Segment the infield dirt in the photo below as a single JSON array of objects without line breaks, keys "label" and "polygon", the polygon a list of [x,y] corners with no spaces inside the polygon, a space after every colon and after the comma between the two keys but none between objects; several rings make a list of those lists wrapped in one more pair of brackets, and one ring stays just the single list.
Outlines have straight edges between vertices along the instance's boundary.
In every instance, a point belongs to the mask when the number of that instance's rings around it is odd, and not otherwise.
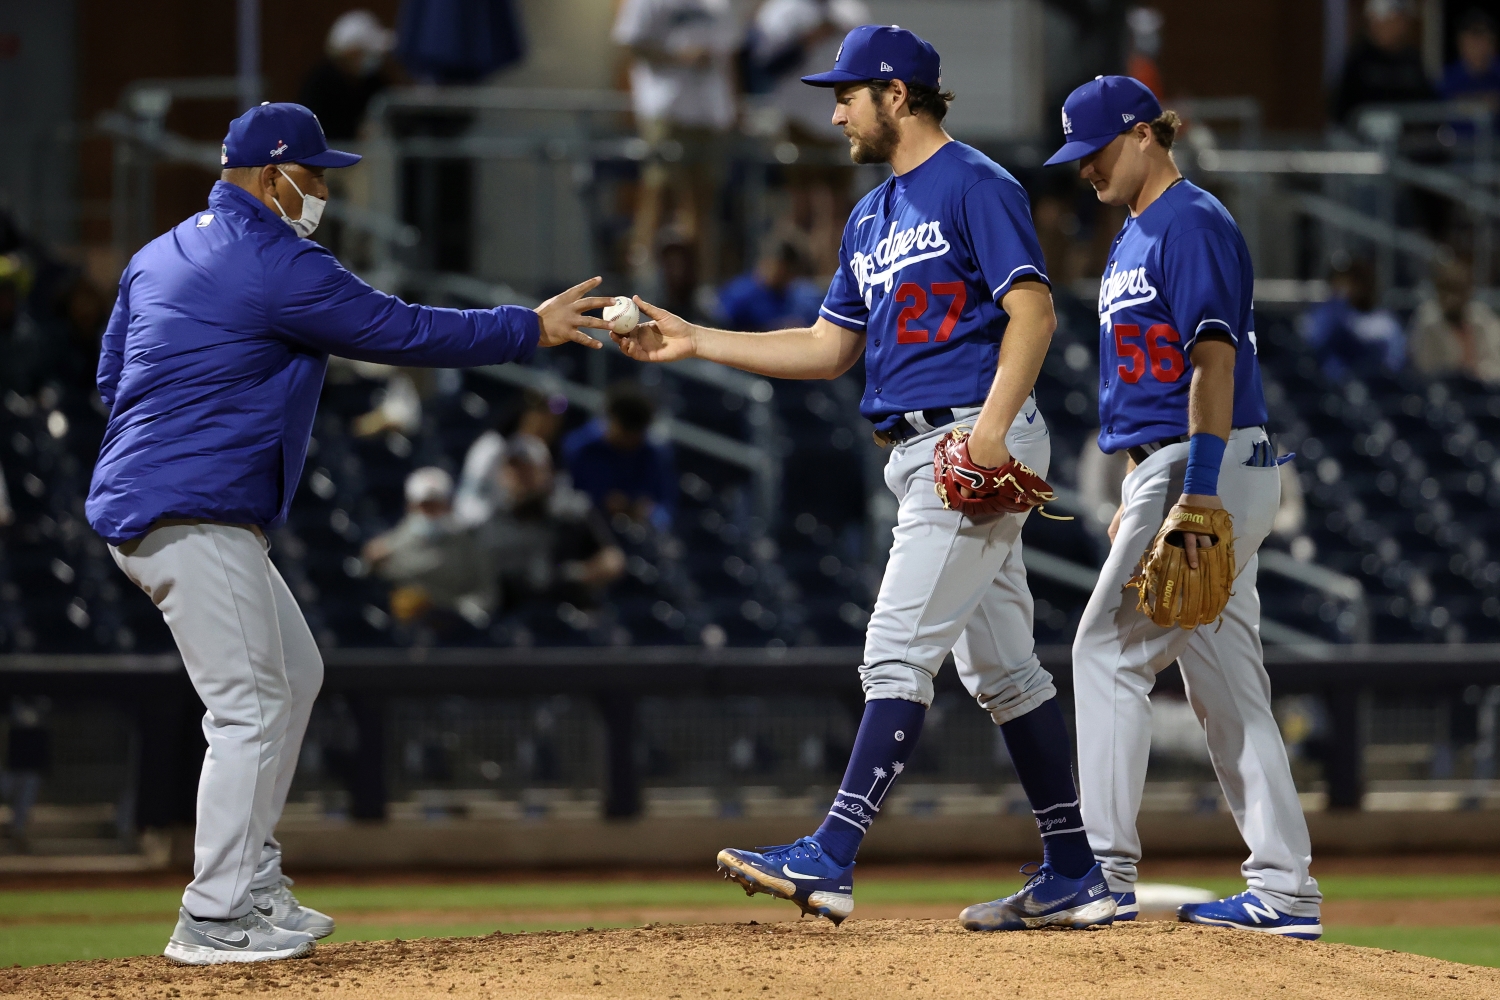
[{"label": "infield dirt", "polygon": [[1239,1000],[1267,998],[1467,998],[1500,996],[1500,971],[1400,953],[1332,944],[1298,942],[1162,921],[1125,924],[1097,932],[968,933],[949,920],[852,920],[839,929],[825,922],[672,926],[323,946],[309,959],[260,965],[183,968],[154,957],[0,970],[0,996],[60,998],[209,998],[268,992],[324,1000],[393,1000],[418,997],[641,998],[761,997],[770,1000],[816,997],[1038,997],[1108,995],[1172,999],[1232,995]]}]

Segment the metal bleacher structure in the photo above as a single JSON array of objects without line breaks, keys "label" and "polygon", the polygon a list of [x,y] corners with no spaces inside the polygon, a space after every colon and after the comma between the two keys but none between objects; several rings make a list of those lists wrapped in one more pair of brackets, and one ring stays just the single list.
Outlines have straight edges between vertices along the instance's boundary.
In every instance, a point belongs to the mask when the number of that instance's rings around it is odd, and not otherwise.
[{"label": "metal bleacher structure", "polygon": [[[831,383],[777,383],[695,361],[642,370],[616,354],[556,350],[531,362],[463,372],[452,392],[427,401],[419,433],[356,440],[347,425],[372,405],[373,382],[329,382],[290,523],[273,534],[273,552],[325,650],[329,674],[287,816],[310,823],[379,818],[812,815],[831,792],[857,717],[859,648],[894,510],[879,473],[883,458],[856,412],[860,371]],[[1288,266],[1299,240],[1320,260],[1336,249],[1373,252],[1389,305],[1412,306],[1427,265],[1450,251],[1404,223],[1403,199],[1412,189],[1450,200],[1473,218],[1476,271],[1490,274],[1492,220],[1499,215],[1489,115],[1461,105],[1369,109],[1357,129],[1300,146],[1264,134],[1252,100],[1186,101],[1192,128],[1179,158],[1187,174],[1225,194],[1258,259],[1258,341],[1273,429],[1283,452],[1294,452],[1307,515],[1296,535],[1271,539],[1258,558],[1268,666],[1299,782],[1312,809],[1500,808],[1495,769],[1500,677],[1500,395],[1474,382],[1393,375],[1330,382],[1296,331],[1297,314],[1327,293],[1326,282]],[[197,763],[196,704],[157,612],[121,578],[81,511],[103,418],[95,402],[49,389],[0,409],[0,454],[19,514],[0,557],[0,695],[51,695],[60,756],[52,792],[60,804],[111,803],[112,841],[130,850],[136,829],[190,821]],[[663,404],[654,432],[676,445],[683,492],[670,535],[617,522],[629,569],[603,608],[523,607],[442,637],[394,625],[358,558],[360,543],[401,516],[401,481],[412,467],[460,461],[465,446],[526,388],[598,414],[610,379],[640,377]],[[445,305],[535,304],[499,275],[438,269],[421,208],[402,204],[404,182],[436,161],[470,161],[485,184],[526,202],[524,218],[496,211],[535,248],[530,287],[539,292],[603,268],[608,188],[649,160],[685,154],[632,136],[619,93],[413,87],[388,93],[374,107],[366,197],[331,201],[328,213],[361,248],[356,266],[373,285]],[[1096,575],[1108,513],[1089,509],[1075,487],[1077,460],[1096,424],[1097,345],[1091,289],[1058,290],[1059,328],[1037,392],[1054,437],[1053,476],[1073,522],[1031,520],[1024,534],[1041,657],[1068,690],[1068,644]],[[233,96],[238,80],[139,81],[95,127],[115,140],[114,234],[123,253],[150,238],[152,168],[163,161],[218,171],[218,146],[171,135],[163,125],[173,101]],[[895,808],[916,816],[1013,811],[1014,777],[994,732],[946,672],[922,752]],[[1202,748],[1173,736],[1175,669],[1164,675],[1152,783],[1160,809],[1222,810]],[[724,149],[748,243],[766,230],[767,193],[779,168],[821,153],[744,137]],[[1440,164],[1405,156],[1403,123],[1459,123],[1453,150]],[[1024,177],[1040,163],[1037,149],[1019,144],[991,151]],[[465,123],[458,129],[412,127],[432,115]]]}]

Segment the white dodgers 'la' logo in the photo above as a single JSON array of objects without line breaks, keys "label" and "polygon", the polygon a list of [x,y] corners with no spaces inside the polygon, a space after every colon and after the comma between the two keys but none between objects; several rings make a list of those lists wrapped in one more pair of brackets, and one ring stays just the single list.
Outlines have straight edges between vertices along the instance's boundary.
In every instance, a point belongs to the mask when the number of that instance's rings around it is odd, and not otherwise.
[{"label": "white dodgers 'la' logo", "polygon": [[1101,326],[1112,330],[1112,317],[1114,313],[1129,307],[1153,301],[1158,293],[1148,280],[1145,267],[1141,266],[1127,271],[1112,270],[1101,283],[1098,309]]},{"label": "white dodgers 'la' logo", "polygon": [[[870,253],[854,252],[850,262],[850,267],[859,284],[860,291],[869,306],[870,292],[874,286],[881,285],[887,294],[891,291],[896,273],[909,266],[945,254],[951,249],[937,221],[925,222],[898,233],[898,221],[892,221],[889,230]],[[913,255],[912,250],[924,251]]]},{"label": "white dodgers 'la' logo", "polygon": [[1072,131],[1072,124],[1071,120],[1067,114],[1065,109],[1063,109],[1061,114],[1063,131],[1065,135],[1071,135]]}]

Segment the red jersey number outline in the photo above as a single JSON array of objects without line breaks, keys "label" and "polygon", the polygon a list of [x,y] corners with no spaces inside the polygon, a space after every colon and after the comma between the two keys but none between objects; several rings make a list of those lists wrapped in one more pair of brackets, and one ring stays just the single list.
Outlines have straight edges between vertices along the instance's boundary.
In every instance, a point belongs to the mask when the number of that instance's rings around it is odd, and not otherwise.
[{"label": "red jersey number outline", "polygon": [[1135,340],[1142,335],[1138,324],[1116,324],[1114,326],[1114,337],[1117,354],[1121,361],[1117,368],[1120,378],[1131,384],[1138,383],[1148,369],[1158,382],[1170,384],[1177,381],[1185,371],[1186,363],[1182,351],[1171,345],[1180,341],[1179,333],[1168,324],[1154,324],[1145,332],[1145,349]]},{"label": "red jersey number outline", "polygon": [[[928,306],[928,292],[916,283],[906,282],[898,287],[895,298],[908,303],[897,316],[897,344],[929,342],[929,331],[925,329],[908,327],[908,322],[921,319]],[[935,337],[935,342],[943,342],[949,339],[961,316],[967,300],[967,287],[965,281],[934,282],[930,287],[932,296],[950,296],[951,300],[946,313]]]}]

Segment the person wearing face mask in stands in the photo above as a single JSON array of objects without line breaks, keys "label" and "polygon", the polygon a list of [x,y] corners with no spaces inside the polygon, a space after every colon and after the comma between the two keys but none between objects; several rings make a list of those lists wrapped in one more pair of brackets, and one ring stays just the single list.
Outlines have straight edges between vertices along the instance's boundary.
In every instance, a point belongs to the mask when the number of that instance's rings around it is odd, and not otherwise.
[{"label": "person wearing face mask in stands", "polygon": [[330,149],[315,115],[298,104],[263,104],[232,121],[221,149],[222,172],[206,207],[142,248],[125,268],[101,348],[96,384],[109,416],[86,504],[87,521],[106,541],[118,566],[162,609],[195,689],[208,709],[203,723],[208,746],[199,787],[193,877],[165,954],[185,964],[263,961],[302,956],[334,928],[330,918],[300,906],[288,890],[274,829],[286,799],[324,665],[298,604],[268,556],[267,532],[285,523],[303,468],[329,355],[401,366],[466,367],[528,359],[538,348],[573,342],[599,347],[580,327],[609,329],[604,320],[584,315],[613,301],[585,295],[600,279],[583,282],[537,307],[458,310],[409,304],[366,285],[312,240],[327,197],[324,170],[352,165],[360,157]]}]

